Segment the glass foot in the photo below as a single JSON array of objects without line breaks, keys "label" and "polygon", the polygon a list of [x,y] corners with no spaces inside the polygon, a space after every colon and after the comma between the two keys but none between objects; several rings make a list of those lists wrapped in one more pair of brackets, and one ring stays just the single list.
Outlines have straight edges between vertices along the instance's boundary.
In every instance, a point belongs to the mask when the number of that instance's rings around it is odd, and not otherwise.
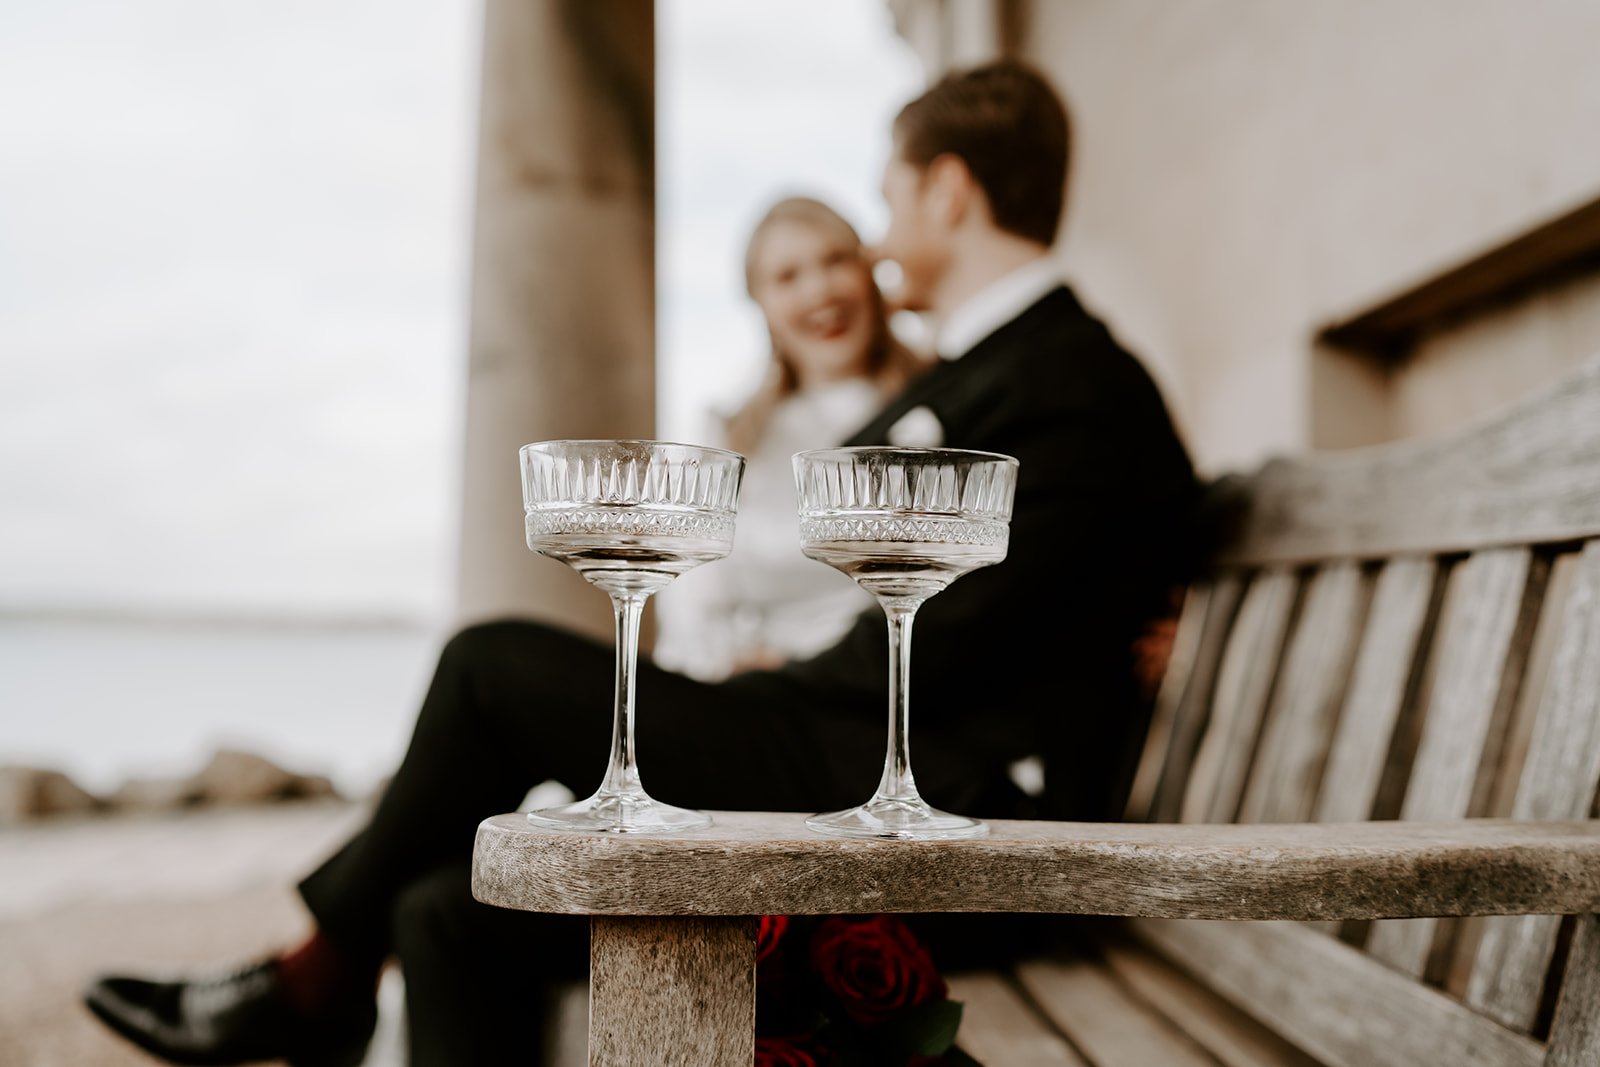
[{"label": "glass foot", "polygon": [[529,823],[539,828],[572,832],[656,834],[708,828],[713,823],[712,817],[706,813],[662,803],[644,794],[597,794],[585,800],[556,807],[539,809],[525,813]]},{"label": "glass foot", "polygon": [[814,815],[805,822],[812,831],[832,836],[905,839],[954,839],[984,836],[990,831],[988,825],[979,820],[934,809],[919,799],[910,801],[876,797],[864,804],[844,811]]}]

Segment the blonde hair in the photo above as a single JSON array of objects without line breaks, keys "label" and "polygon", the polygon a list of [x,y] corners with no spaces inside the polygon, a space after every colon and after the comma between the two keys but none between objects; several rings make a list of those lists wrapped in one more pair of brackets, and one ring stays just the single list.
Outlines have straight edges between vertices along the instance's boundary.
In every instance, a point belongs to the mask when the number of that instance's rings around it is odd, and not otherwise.
[{"label": "blonde hair", "polygon": [[[770,366],[760,385],[742,405],[724,420],[724,430],[730,446],[737,451],[749,451],[758,441],[775,406],[798,390],[799,378],[792,355],[783,350],[769,330]],[[756,269],[758,256],[767,232],[778,223],[794,222],[834,233],[859,254],[864,250],[857,230],[839,213],[816,198],[793,196],[774,202],[753,227],[746,246],[744,270],[747,295],[756,300]],[[875,281],[870,286],[874,318],[872,338],[863,365],[864,376],[873,381],[886,398],[928,366],[928,362],[899,340],[889,328],[886,303]]]}]

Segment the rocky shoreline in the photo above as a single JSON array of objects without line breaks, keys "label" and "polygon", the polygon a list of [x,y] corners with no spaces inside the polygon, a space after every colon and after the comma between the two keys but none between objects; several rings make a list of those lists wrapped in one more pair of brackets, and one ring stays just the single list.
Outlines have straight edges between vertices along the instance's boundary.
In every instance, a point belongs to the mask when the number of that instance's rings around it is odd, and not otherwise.
[{"label": "rocky shoreline", "polygon": [[345,799],[327,776],[295,773],[260,755],[236,749],[220,748],[193,774],[161,777],[130,777],[110,793],[98,794],[87,790],[62,771],[48,767],[0,766],[0,826],[12,826],[60,817],[264,804],[303,799]]}]

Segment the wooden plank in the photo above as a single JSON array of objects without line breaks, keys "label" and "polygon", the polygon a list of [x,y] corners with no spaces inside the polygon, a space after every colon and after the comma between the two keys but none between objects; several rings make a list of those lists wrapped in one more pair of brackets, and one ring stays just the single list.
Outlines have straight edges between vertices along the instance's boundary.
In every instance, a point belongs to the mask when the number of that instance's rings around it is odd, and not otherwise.
[{"label": "wooden plank", "polygon": [[1591,201],[1484,251],[1391,297],[1380,304],[1321,330],[1320,339],[1338,346],[1368,351],[1380,359],[1389,359],[1407,350],[1418,334],[1458,314],[1476,312],[1507,297],[1550,285],[1576,271],[1592,268],[1596,252],[1600,252],[1600,201]]},{"label": "wooden plank", "polygon": [[1474,1013],[1452,999],[1362,954],[1359,950],[1295,924],[1142,922],[1133,925],[1134,933],[1188,971],[1330,1067],[1415,1067],[1424,1063],[1458,1067],[1535,1067],[1543,1061],[1543,1045]]},{"label": "wooden plank", "polygon": [[1549,1051],[1545,1067],[1591,1067],[1600,1062],[1600,915],[1589,914],[1579,918],[1570,949],[1552,1027]]},{"label": "wooden plank", "polygon": [[1433,598],[1437,564],[1431,557],[1404,557],[1387,562],[1377,577],[1367,624],[1353,670],[1351,682],[1334,737],[1314,817],[1319,822],[1354,821],[1371,817],[1391,739],[1414,676]]},{"label": "wooden plank", "polygon": [[[1584,548],[1561,626],[1561,634],[1510,817],[1532,820],[1563,817],[1563,813],[1587,814],[1591,810],[1600,773],[1600,542],[1592,542]],[[1487,921],[1478,940],[1466,1002],[1505,1024],[1528,1032],[1533,1026],[1561,919],[1554,916],[1528,916]]]},{"label": "wooden plank", "polygon": [[635,1067],[643,1063],[690,1067],[747,1067],[754,1059],[756,920],[752,917],[722,918],[660,918],[596,917],[591,923],[589,1063],[594,1067]]},{"label": "wooden plank", "polygon": [[1275,569],[1258,575],[1245,594],[1221,665],[1212,710],[1181,805],[1183,822],[1232,822],[1236,813],[1253,756],[1261,722],[1277,676],[1281,653],[1289,630],[1297,596],[1298,576],[1289,569]]},{"label": "wooden plank", "polygon": [[1147,949],[1118,938],[1100,947],[1108,968],[1127,987],[1201,1045],[1223,1067],[1320,1067],[1313,1059],[1209,989],[1185,975]]},{"label": "wooden plank", "polygon": [[1213,695],[1223,654],[1236,619],[1247,581],[1238,571],[1221,575],[1209,588],[1203,628],[1190,670],[1172,678],[1173,686],[1181,691],[1169,740],[1164,751],[1155,752],[1148,775],[1152,800],[1141,809],[1130,805],[1128,818],[1165,822],[1177,822],[1191,769],[1213,705]]},{"label": "wooden plank", "polygon": [[[1504,709],[1516,690],[1506,682],[1520,667],[1518,639],[1525,640],[1531,627],[1522,627],[1532,556],[1526,548],[1488,550],[1472,556],[1459,566],[1444,603],[1438,668],[1423,727],[1423,736],[1400,815],[1404,819],[1453,819],[1467,815],[1497,711]],[[1368,940],[1368,950],[1377,958],[1406,973],[1421,978],[1427,966],[1439,926],[1432,918],[1374,925]]]},{"label": "wooden plank", "polygon": [[1015,968],[1017,980],[1046,1015],[1096,1067],[1215,1067],[1215,1061],[1159,1013],[1128,993],[1100,964],[1084,957],[1068,957],[1024,961]]},{"label": "wooden plank", "polygon": [[1164,675],[1157,691],[1146,738],[1130,789],[1124,816],[1136,820],[1145,819],[1149,813],[1168,758],[1176,723],[1183,703],[1183,695],[1193,674],[1213,600],[1214,584],[1208,581],[1199,581],[1190,586],[1185,593]]},{"label": "wooden plank", "polygon": [[951,999],[964,1004],[957,1045],[981,1063],[1007,1067],[1092,1067],[1018,991],[1007,978],[996,972],[973,972],[946,974]]},{"label": "wooden plank", "polygon": [[1498,416],[1456,431],[1368,447],[1273,460],[1250,478],[1250,502],[1237,538],[1220,555],[1218,564],[1232,566],[1290,565],[1341,558],[1374,559],[1403,554],[1468,552],[1496,546],[1576,541],[1600,535],[1600,495],[1593,491],[1592,472],[1600,468],[1600,360],[1597,356],[1569,378]]},{"label": "wooden plank", "polygon": [[[1551,558],[1538,618],[1502,755],[1495,769],[1493,787],[1486,810],[1476,813],[1489,818],[1510,818],[1513,808],[1521,771],[1524,766],[1562,628],[1562,620],[1569,602],[1580,555],[1578,551],[1563,551]],[[1439,988],[1458,999],[1465,1001],[1485,923],[1490,921],[1482,916],[1462,919]],[[1393,805],[1398,812],[1398,797]]]},{"label": "wooden plank", "polygon": [[1532,556],[1526,548],[1510,548],[1480,552],[1462,563],[1443,609],[1437,679],[1424,720],[1423,735],[1401,813],[1402,818],[1424,819],[1457,818],[1467,815],[1494,715],[1515,693],[1515,670],[1529,634],[1517,625],[1524,619]]},{"label": "wooden plank", "polygon": [[714,812],[712,828],[657,837],[574,834],[532,827],[522,815],[493,816],[477,829],[472,890],[481,902],[522,910],[599,915],[717,915],[977,911],[1209,918],[1319,920],[1466,914],[1574,913],[1600,909],[1600,819],[1542,824],[1508,820],[1279,825],[1091,823],[991,819],[986,837],[955,841],[858,840],[824,837],[805,828],[805,813]]},{"label": "wooden plank", "polygon": [[1266,717],[1260,747],[1238,815],[1239,822],[1300,822],[1310,820],[1349,673],[1350,662],[1367,596],[1360,568],[1352,562],[1338,562],[1317,570],[1308,582],[1304,605],[1286,655],[1283,674]]},{"label": "wooden plank", "polygon": [[1556,553],[1549,561],[1538,617],[1514,711],[1487,808],[1481,813],[1487,817],[1510,817],[1515,805],[1522,770],[1526,762],[1551,676],[1556,651],[1563,638],[1564,619],[1569,608],[1581,557],[1581,550]]}]

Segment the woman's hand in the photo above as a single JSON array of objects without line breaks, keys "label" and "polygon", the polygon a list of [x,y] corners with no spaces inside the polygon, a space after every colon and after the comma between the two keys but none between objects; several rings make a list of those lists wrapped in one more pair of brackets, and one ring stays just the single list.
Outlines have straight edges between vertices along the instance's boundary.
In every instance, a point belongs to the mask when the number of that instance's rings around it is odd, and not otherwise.
[{"label": "woman's hand", "polygon": [[736,674],[754,670],[769,670],[779,668],[786,662],[785,658],[772,648],[758,647],[742,654],[733,664],[731,673]]},{"label": "woman's hand", "polygon": [[899,264],[883,255],[877,247],[864,244],[862,253],[883,298],[885,316],[890,317],[906,308],[901,296],[903,275]]}]

